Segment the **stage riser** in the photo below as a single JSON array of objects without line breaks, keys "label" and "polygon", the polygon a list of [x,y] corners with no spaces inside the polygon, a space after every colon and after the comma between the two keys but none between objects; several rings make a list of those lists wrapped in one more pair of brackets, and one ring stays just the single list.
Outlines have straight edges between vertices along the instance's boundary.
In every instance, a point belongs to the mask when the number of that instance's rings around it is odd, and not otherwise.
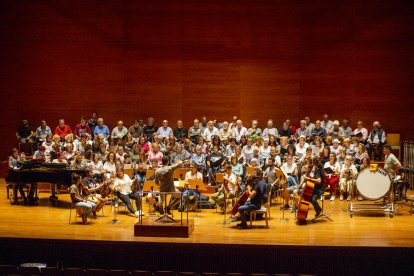
[{"label": "stage riser", "polygon": [[139,237],[169,237],[188,238],[190,234],[194,231],[194,219],[186,220],[182,223],[180,221],[174,222],[156,222],[152,220],[147,218],[143,218],[141,223],[139,222],[134,225],[134,236]]},{"label": "stage riser", "polygon": [[1,239],[1,250],[0,263],[18,265],[25,262],[37,262],[46,263],[50,266],[61,264],[66,267],[121,269],[141,269],[154,271],[161,270],[208,272],[246,272],[330,275],[350,274],[354,275],[387,274],[406,274],[414,257],[414,250],[407,248],[375,248],[353,247],[319,247],[277,246],[248,246],[185,244],[169,244],[122,242],[80,241],[13,239]]}]

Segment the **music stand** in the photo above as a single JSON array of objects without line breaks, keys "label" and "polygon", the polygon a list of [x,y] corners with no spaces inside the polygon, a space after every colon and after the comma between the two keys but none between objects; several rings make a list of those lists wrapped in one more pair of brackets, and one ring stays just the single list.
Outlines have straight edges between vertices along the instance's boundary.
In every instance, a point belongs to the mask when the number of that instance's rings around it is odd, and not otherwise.
[{"label": "music stand", "polygon": [[[280,185],[285,184],[287,181],[287,176],[284,171],[278,168],[276,168],[275,171],[275,173],[277,177],[279,180]],[[289,221],[289,219],[287,218],[285,218],[284,211],[285,211],[285,207],[286,203],[284,194],[282,195],[283,199],[282,204],[283,205],[281,209],[282,209],[282,218],[280,218],[280,221],[285,222]],[[287,189],[286,184],[283,190],[283,192],[286,192]]]},{"label": "music stand", "polygon": [[[202,180],[198,179],[188,179],[188,184],[189,188],[195,190],[198,195],[199,199],[198,201],[200,204],[201,207],[201,191],[205,191],[206,188],[204,183]],[[198,206],[196,206],[195,211],[196,211],[196,215],[193,217],[200,217],[197,212]]]},{"label": "music stand", "polygon": [[[143,185],[142,192],[142,196],[145,193],[154,193],[154,187],[156,187],[155,181],[153,180],[146,180]],[[155,216],[155,213],[153,212],[151,212],[151,208],[149,208],[149,215],[151,216]],[[142,197],[141,199],[141,205],[142,203]],[[149,201],[149,205],[151,204]]]}]

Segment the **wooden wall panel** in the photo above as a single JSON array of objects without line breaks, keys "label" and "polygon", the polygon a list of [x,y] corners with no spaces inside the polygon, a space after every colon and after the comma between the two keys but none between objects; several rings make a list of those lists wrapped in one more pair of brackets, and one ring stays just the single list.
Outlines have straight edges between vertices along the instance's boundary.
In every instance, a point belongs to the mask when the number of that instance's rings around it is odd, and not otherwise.
[{"label": "wooden wall panel", "polygon": [[401,133],[403,139],[414,139],[414,130],[406,126],[414,119],[413,111],[414,45],[413,16],[414,4],[408,0],[350,1],[231,0],[169,1],[88,0],[84,1],[18,1],[6,0],[0,2],[0,85],[3,107],[1,113],[0,127],[3,131],[3,141],[0,146],[0,157],[4,157],[16,143],[14,132],[23,118],[28,118],[36,128],[44,117],[53,129],[61,116],[73,127],[82,115],[88,116],[93,109],[106,119],[111,129],[120,118],[128,125],[136,118],[155,116],[157,125],[166,117],[174,127],[176,119],[183,119],[188,126],[194,118],[203,116],[229,121],[233,115],[239,115],[248,125],[251,118],[257,118],[263,127],[267,118],[273,118],[278,125],[286,118],[297,121],[307,115],[315,120],[327,111],[336,119],[347,117],[353,123],[360,118],[370,125],[373,120],[379,119],[388,132]]}]

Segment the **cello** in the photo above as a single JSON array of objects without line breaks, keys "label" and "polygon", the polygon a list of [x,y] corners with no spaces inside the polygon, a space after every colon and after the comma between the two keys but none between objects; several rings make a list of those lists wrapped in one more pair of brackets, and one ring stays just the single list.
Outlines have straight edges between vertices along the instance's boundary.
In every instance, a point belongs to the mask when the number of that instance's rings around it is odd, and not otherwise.
[{"label": "cello", "polygon": [[245,189],[242,193],[237,202],[233,207],[231,211],[231,215],[233,216],[236,215],[239,209],[239,207],[243,205],[248,199],[250,195],[249,191],[247,191],[247,187],[250,186],[254,187],[253,186],[260,180],[253,174],[249,176],[247,185]]},{"label": "cello", "polygon": [[312,199],[313,193],[315,187],[315,183],[308,181],[307,181],[300,200],[298,208],[297,217],[297,224],[302,225],[306,224],[306,220],[309,209],[309,206]]}]

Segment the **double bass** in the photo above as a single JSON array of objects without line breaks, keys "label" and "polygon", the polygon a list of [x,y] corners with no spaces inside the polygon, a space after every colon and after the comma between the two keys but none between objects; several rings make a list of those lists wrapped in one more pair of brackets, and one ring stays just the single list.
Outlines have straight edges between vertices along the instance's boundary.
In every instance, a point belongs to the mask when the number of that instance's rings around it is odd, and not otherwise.
[{"label": "double bass", "polygon": [[315,183],[308,181],[307,181],[300,200],[299,203],[297,215],[297,223],[301,225],[306,224],[306,220],[309,209],[309,204],[310,206],[313,194],[313,192],[315,187]]}]

